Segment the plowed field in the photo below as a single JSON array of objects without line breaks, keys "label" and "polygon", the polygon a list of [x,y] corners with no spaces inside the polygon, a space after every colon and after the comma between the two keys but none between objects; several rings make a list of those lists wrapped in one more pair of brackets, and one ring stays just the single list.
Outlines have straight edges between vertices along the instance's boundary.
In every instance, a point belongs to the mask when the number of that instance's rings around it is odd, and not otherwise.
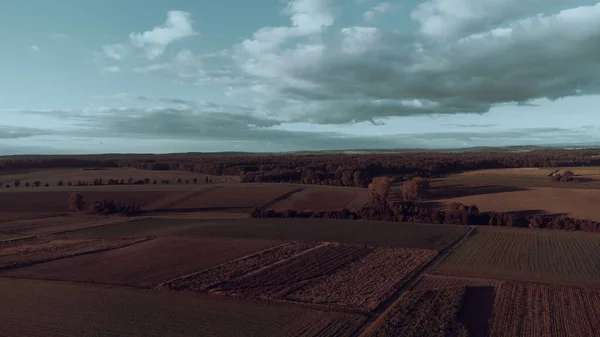
[{"label": "plowed field", "polygon": [[391,296],[399,285],[437,255],[436,251],[402,249],[403,248],[378,248],[368,255],[337,270],[333,274],[315,282],[311,283],[288,295],[287,298],[296,301],[345,307],[350,309],[359,310],[367,312],[376,309],[378,305]]},{"label": "plowed field", "polygon": [[435,272],[445,275],[488,278],[526,281],[587,287],[600,288],[600,265],[596,256],[600,256],[600,235],[574,232],[508,229],[500,228],[480,228],[477,232],[449,255],[437,268]]},{"label": "plowed field", "polygon": [[459,312],[466,292],[465,288],[456,288],[451,290],[435,291],[409,292],[403,295],[386,316],[382,317],[376,326],[365,335],[372,337],[390,337],[401,336],[406,337],[447,336],[468,336],[468,331],[459,320]]},{"label": "plowed field", "polygon": [[194,292],[198,293],[207,291],[211,288],[216,286],[224,282],[229,282],[236,278],[257,270],[271,265],[282,260],[289,258],[309,249],[316,247],[319,243],[302,242],[285,244],[253,254],[249,256],[236,260],[187,276],[166,282],[158,287],[161,289],[172,291],[179,291]]},{"label": "plowed field", "polygon": [[15,267],[23,266],[41,262],[48,261],[80,254],[113,249],[130,245],[147,240],[143,238],[115,239],[62,239],[40,238],[34,238],[0,242],[0,270]]},{"label": "plowed field", "polygon": [[320,210],[338,210],[346,207],[351,210],[358,210],[369,201],[371,194],[367,189],[344,189],[308,188],[274,204],[271,208],[277,211],[285,211],[289,209],[298,211],[311,210],[319,211]]},{"label": "plowed field", "polygon": [[214,292],[246,298],[261,298],[274,299],[281,298],[318,278],[325,277],[346,264],[367,255],[371,250],[367,246],[335,244],[328,244],[306,252],[288,260],[284,263],[278,264],[240,278],[225,282],[212,291]]},{"label": "plowed field", "polygon": [[8,276],[88,282],[145,287],[156,285],[162,282],[214,266],[282,243],[278,241],[206,238],[191,239],[181,238],[160,238],[124,248],[95,254],[84,255],[8,271],[3,275]]},{"label": "plowed field", "polygon": [[457,277],[437,275],[425,274],[416,286],[412,290],[418,291],[431,290],[441,290],[468,286],[491,287],[495,287],[506,281],[503,281],[490,279]]},{"label": "plowed field", "polygon": [[498,286],[490,337],[513,336],[534,337],[564,337],[597,336],[600,329],[600,291],[564,287],[529,284],[508,283]]},{"label": "plowed field", "polygon": [[233,336],[264,337],[286,337],[349,336],[365,320],[364,316],[343,313],[327,312],[301,307],[239,300],[221,297],[179,296],[152,291],[119,287],[46,281],[5,279],[0,279],[0,315],[2,323],[0,335],[9,336],[42,336],[47,337],[70,336],[143,336],[147,337],[196,336],[226,337]]}]

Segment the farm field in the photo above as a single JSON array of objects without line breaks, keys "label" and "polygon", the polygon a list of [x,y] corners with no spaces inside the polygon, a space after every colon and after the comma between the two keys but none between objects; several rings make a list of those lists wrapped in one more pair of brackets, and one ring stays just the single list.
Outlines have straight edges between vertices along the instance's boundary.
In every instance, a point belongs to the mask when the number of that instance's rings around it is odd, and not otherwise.
[{"label": "farm field", "polygon": [[327,243],[318,244],[301,242],[287,244],[194,274],[160,284],[159,289],[170,291],[220,294],[243,298],[274,299],[313,304],[356,311],[368,312],[374,310],[381,303],[391,296],[402,282],[436,255],[435,251],[401,249],[402,248],[376,248],[359,245],[335,244]]},{"label": "farm field", "polygon": [[165,281],[214,266],[282,243],[277,241],[258,240],[198,238],[194,239],[182,238],[159,238],[123,248],[95,254],[83,255],[13,270],[0,274],[2,276],[48,279],[146,287],[154,286]]},{"label": "farm field", "polygon": [[42,235],[74,230],[79,230],[85,228],[91,228],[99,226],[124,223],[133,219],[129,218],[119,217],[89,216],[64,216],[60,217],[42,218],[37,219],[13,221],[7,222],[0,222],[0,233],[10,234],[31,235]]},{"label": "farm field", "polygon": [[413,291],[405,293],[394,305],[389,312],[380,319],[371,330],[366,332],[365,336],[374,337],[381,337],[404,336],[408,337],[427,336],[470,336],[469,332],[462,322],[458,319],[459,313],[467,288],[455,288],[450,290],[432,291]]},{"label": "farm field", "polygon": [[20,240],[4,241],[0,242],[0,270],[5,270],[10,268],[30,265],[36,263],[54,260],[86,253],[110,250],[131,245],[147,240],[146,238],[101,239],[69,239],[43,238],[35,237]]},{"label": "farm field", "polygon": [[425,274],[423,278],[411,289],[416,291],[435,290],[442,290],[460,287],[495,287],[507,281],[482,278],[472,278],[448,276],[429,274]]},{"label": "farm field", "polygon": [[531,337],[536,336],[550,337],[575,336],[596,336],[600,330],[600,292],[595,290],[521,283],[506,283],[498,286],[491,327],[490,337],[513,336]]},{"label": "farm field", "polygon": [[[24,188],[21,191],[20,187],[18,192],[0,193],[0,214],[3,212],[18,212],[22,213],[30,211],[37,212],[69,212],[68,201],[71,191],[30,191]],[[89,189],[81,193],[89,207],[94,201],[107,199],[114,200],[124,203],[135,203],[142,207],[165,198],[168,198],[170,194],[176,194],[181,192],[169,191],[146,191],[142,193],[134,190],[124,191],[96,191],[93,187],[89,187]]]},{"label": "farm field", "polygon": [[536,210],[550,214],[564,214],[576,218],[600,221],[600,214],[597,210],[598,204],[600,204],[600,190],[594,189],[554,188],[532,188],[525,190],[474,195],[455,198],[446,199],[442,202],[447,205],[454,202],[461,203],[467,205],[477,205],[481,211],[514,212]]},{"label": "farm field", "polygon": [[250,213],[253,207],[259,207],[279,197],[296,189],[295,187],[279,186],[254,186],[250,184],[237,184],[235,185],[226,185],[215,188],[188,199],[171,208],[173,211],[208,211],[225,210],[231,212],[246,213]]},{"label": "farm field", "polygon": [[260,337],[264,336],[285,337],[349,336],[365,319],[362,315],[317,310],[301,307],[240,300],[220,297],[178,296],[152,291],[120,287],[47,281],[4,279],[0,278],[0,316],[2,320],[2,333],[11,336],[43,336],[47,337],[64,336],[157,336],[190,336],[199,335],[221,337],[240,335]]},{"label": "farm field", "polygon": [[443,275],[487,278],[536,282],[596,288],[600,288],[600,265],[594,257],[600,253],[600,235],[578,232],[549,231],[486,227],[482,227],[438,265],[434,272]]},{"label": "farm field", "polygon": [[270,208],[276,211],[285,211],[290,209],[298,211],[311,210],[317,211],[322,210],[338,210],[345,207],[353,211],[358,210],[369,201],[371,194],[367,189],[336,189],[314,188],[307,188],[302,191],[294,194],[287,198],[276,203]]},{"label": "farm field", "polygon": [[64,234],[73,237],[108,237],[161,235],[201,236],[222,237],[256,238],[282,240],[319,241],[351,243],[393,247],[439,250],[443,249],[463,236],[469,228],[464,226],[436,225],[425,225],[409,223],[396,223],[372,221],[312,219],[270,219],[208,220],[156,218],[150,218],[116,225],[109,225],[95,228],[85,229]]}]

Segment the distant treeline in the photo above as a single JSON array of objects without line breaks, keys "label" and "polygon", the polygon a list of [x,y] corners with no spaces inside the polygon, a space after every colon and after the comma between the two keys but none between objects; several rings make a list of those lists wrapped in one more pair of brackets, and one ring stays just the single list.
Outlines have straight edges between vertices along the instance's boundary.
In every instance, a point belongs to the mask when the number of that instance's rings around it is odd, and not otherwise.
[{"label": "distant treeline", "polygon": [[192,154],[146,155],[65,156],[18,156],[0,158],[0,170],[13,169],[68,168],[98,168],[127,167],[148,170],[178,170],[211,175],[238,175],[242,182],[273,182],[315,184],[342,186],[366,187],[373,177],[388,176],[407,178],[418,176],[427,177],[456,172],[481,169],[516,168],[523,167],[555,167],[600,165],[600,149],[586,149],[584,150],[543,150],[513,153],[509,152],[434,153],[368,154],[286,155],[254,155],[250,156],[238,155],[224,156]]},{"label": "distant treeline", "polygon": [[302,210],[289,210],[282,212],[277,212],[273,210],[263,210],[256,207],[250,215],[255,218],[312,218],[366,220],[388,221],[431,224],[468,225],[526,228],[537,228],[576,231],[600,232],[600,223],[589,220],[576,219],[563,216],[543,215],[523,215],[507,213],[489,212],[480,212],[476,206],[467,206],[460,204],[453,204],[446,210],[438,210],[420,206],[412,202],[400,202],[391,206],[381,202],[373,201],[358,211],[352,211],[348,209],[324,211]]}]

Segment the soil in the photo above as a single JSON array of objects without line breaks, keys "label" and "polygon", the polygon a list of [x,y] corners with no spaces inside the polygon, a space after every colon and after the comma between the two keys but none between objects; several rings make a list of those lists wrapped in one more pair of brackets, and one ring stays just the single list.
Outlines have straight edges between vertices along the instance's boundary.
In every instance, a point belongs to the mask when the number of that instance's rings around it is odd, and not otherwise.
[{"label": "soil", "polygon": [[366,189],[335,189],[313,188],[307,188],[302,191],[294,194],[286,199],[275,203],[271,208],[277,211],[295,210],[298,211],[311,210],[315,211],[324,210],[339,210],[345,207],[353,211],[360,209],[371,199],[371,193]]},{"label": "soil", "polygon": [[84,255],[50,262],[43,264],[12,270],[1,275],[6,276],[87,282],[144,287],[150,287],[166,281],[218,265],[231,260],[283,243],[279,241],[207,238],[190,239],[186,238],[160,238],[127,247],[95,254]]}]

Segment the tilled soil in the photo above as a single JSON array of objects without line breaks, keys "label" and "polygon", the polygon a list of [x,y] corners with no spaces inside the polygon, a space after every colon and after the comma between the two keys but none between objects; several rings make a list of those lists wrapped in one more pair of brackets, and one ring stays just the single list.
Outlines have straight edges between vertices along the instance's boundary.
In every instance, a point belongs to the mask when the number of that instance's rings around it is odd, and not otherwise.
[{"label": "tilled soil", "polygon": [[147,240],[147,238],[100,239],[72,239],[44,238],[37,237],[26,239],[0,242],[0,270],[28,265],[86,253],[108,250],[123,247]]},{"label": "tilled soil", "polygon": [[206,292],[211,288],[225,282],[229,282],[236,278],[259,269],[271,265],[276,262],[289,258],[309,249],[316,247],[319,243],[311,242],[298,242],[286,244],[262,251],[240,259],[236,260],[187,276],[163,283],[157,288],[172,291],[201,292]]},{"label": "tilled soil", "polygon": [[459,287],[472,286],[480,286],[495,287],[504,282],[500,280],[480,278],[456,277],[429,274],[425,274],[423,278],[419,282],[412,290],[420,291],[429,290],[441,290]]},{"label": "tilled soil", "polygon": [[158,238],[132,246],[100,253],[84,255],[50,262],[9,271],[3,274],[9,276],[98,283],[144,287],[154,286],[163,282],[224,263],[267,248],[282,244],[282,241],[212,238]]},{"label": "tilled soil", "polygon": [[364,316],[353,314],[321,311],[298,306],[267,303],[220,297],[194,296],[181,296],[153,291],[121,287],[48,281],[11,279],[0,278],[0,335],[25,337],[34,336],[52,337],[75,336],[97,337],[114,336],[174,337],[189,336],[229,337],[234,336],[263,337],[286,337],[349,336],[365,320]]},{"label": "tilled soil", "polygon": [[469,336],[466,328],[459,321],[459,314],[462,302],[465,295],[465,288],[454,288],[454,289],[439,291],[413,291],[406,293],[395,303],[393,308],[374,329],[365,334],[370,337],[390,337],[394,336],[413,337],[420,337],[455,336],[465,337]]},{"label": "tilled soil", "polygon": [[327,305],[340,306],[355,310],[368,311],[374,310],[381,303],[392,295],[403,280],[412,275],[437,255],[437,251],[425,250],[414,250],[399,248],[378,248],[368,255],[337,270],[331,275],[303,287],[288,295],[287,298],[292,300]]},{"label": "tilled soil", "polygon": [[329,275],[341,267],[368,254],[373,249],[366,246],[338,244],[328,244],[299,255],[284,262],[231,281],[225,282],[212,291],[214,292],[246,298],[254,298],[281,299],[291,292],[311,282]]},{"label": "tilled soil", "polygon": [[490,337],[510,336],[534,337],[564,337],[597,336],[600,329],[600,291],[565,287],[511,282],[500,285],[497,290],[497,295],[495,303]]}]

